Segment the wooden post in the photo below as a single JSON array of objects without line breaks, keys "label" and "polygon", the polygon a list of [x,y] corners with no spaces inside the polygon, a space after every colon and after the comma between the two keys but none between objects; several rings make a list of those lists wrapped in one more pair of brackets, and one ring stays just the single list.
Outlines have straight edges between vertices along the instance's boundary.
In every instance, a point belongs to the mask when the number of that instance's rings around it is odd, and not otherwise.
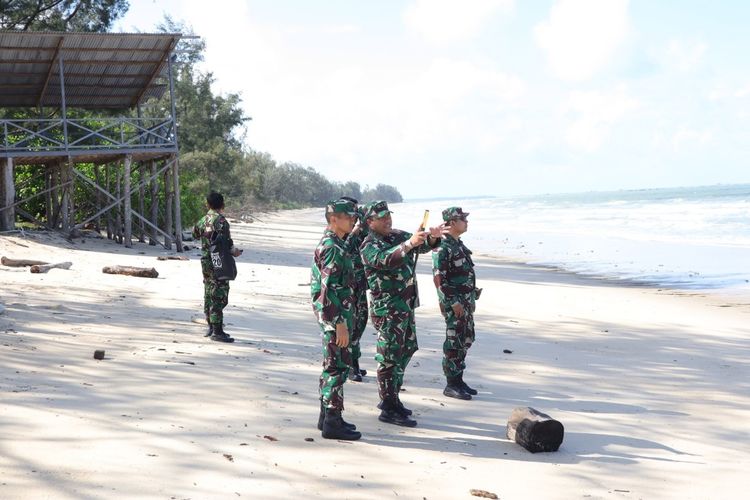
[{"label": "wooden post", "polygon": [[[116,241],[121,244],[122,242],[122,201],[118,201],[116,207],[115,220],[115,231]],[[121,175],[119,167],[119,164],[115,164],[116,171],[115,172],[116,179],[115,196],[117,200],[119,200],[121,196]]]},{"label": "wooden post", "polygon": [[123,233],[124,241],[124,245],[127,249],[132,247],[132,205],[130,192],[131,188],[131,177],[132,155],[126,155],[124,159],[123,178],[123,186],[124,206],[123,210],[124,220],[124,229]]},{"label": "wooden post", "polygon": [[45,215],[47,223],[52,228],[52,220],[54,211],[53,208],[53,198],[52,194],[53,182],[53,168],[49,165],[45,165],[45,189],[49,190],[45,196]]},{"label": "wooden post", "polygon": [[66,171],[67,177],[66,182],[69,182],[68,188],[69,196],[68,200],[69,226],[67,230],[68,231],[72,230],[75,226],[76,217],[75,196],[75,176],[73,172],[74,166],[73,162],[70,157],[66,165]]},{"label": "wooden post", "polygon": [[[107,238],[111,240],[114,236],[113,209],[111,209],[106,212]],[[105,166],[105,182],[104,189],[109,192],[111,192],[112,179],[111,178],[112,165],[108,162]]]},{"label": "wooden post", "polygon": [[176,248],[177,252],[183,252],[182,235],[181,208],[179,177],[179,167],[178,156],[174,155],[172,158],[173,164],[173,174],[172,174],[174,186],[174,206],[175,220],[174,220]]},{"label": "wooden post", "polygon": [[[101,186],[101,164],[94,164],[93,167],[94,179],[97,185]],[[99,190],[95,190],[95,195],[96,199],[95,204],[97,213],[103,208],[102,201],[102,194]],[[94,223],[98,233],[101,229],[101,216]]]},{"label": "wooden post", "polygon": [[51,228],[57,228],[59,224],[61,213],[61,190],[60,190],[62,170],[62,162],[58,162],[51,167],[51,182],[54,189],[51,193],[52,195],[52,216],[48,223]]},{"label": "wooden post", "polygon": [[67,168],[68,162],[62,161],[60,165],[60,178],[62,186],[62,195],[60,211],[62,228],[63,232],[68,232],[70,228],[70,219],[69,221],[70,213],[69,206],[71,194],[68,185],[63,185],[68,181]]},{"label": "wooden post", "polygon": [[5,158],[0,165],[0,230],[8,231],[15,229],[15,210],[13,206],[15,199],[15,191],[13,162],[12,158]]},{"label": "wooden post", "polygon": [[[173,215],[173,193],[171,187],[170,170],[168,167],[164,172],[165,207],[165,215],[164,232],[170,235],[173,235],[172,213]],[[164,246],[171,251],[172,238],[165,238]]]},{"label": "wooden post", "polygon": [[[145,217],[146,216],[145,211],[145,162],[140,162],[138,167],[139,175],[138,209],[140,214]],[[145,225],[143,220],[139,219],[139,243],[145,243],[146,239]]]},{"label": "wooden post", "polygon": [[[158,217],[159,195],[159,180],[157,175],[157,168],[156,161],[152,159],[150,162],[152,181],[151,179],[151,210],[150,221],[154,227],[158,227]],[[153,246],[157,244],[157,238],[158,234],[152,226],[151,231],[149,244]]]}]

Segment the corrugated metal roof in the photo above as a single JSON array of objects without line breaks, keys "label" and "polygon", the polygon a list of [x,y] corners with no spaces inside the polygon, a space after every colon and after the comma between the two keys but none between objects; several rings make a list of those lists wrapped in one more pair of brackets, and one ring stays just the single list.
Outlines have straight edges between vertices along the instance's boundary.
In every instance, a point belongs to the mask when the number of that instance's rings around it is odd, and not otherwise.
[{"label": "corrugated metal roof", "polygon": [[162,95],[165,89],[164,83],[157,83],[158,78],[166,75],[167,59],[180,39],[182,34],[166,33],[152,34],[0,31],[0,107],[61,107],[61,98],[59,60],[62,59],[66,102],[67,108],[100,109],[107,108],[126,109],[149,97]]}]

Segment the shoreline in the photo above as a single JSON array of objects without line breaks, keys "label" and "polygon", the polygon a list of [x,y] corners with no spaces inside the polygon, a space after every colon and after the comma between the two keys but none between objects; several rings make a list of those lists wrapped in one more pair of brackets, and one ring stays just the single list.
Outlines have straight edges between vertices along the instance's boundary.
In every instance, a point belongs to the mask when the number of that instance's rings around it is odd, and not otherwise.
[{"label": "shoreline", "polygon": [[[0,316],[0,427],[5,432],[0,448],[0,495],[10,498],[105,498],[116,496],[151,498],[255,498],[328,497],[332,488],[343,498],[472,498],[469,489],[487,490],[504,499],[547,498],[725,498],[748,486],[746,470],[750,460],[742,439],[750,412],[750,353],[746,342],[747,306],[727,307],[709,295],[622,284],[476,255],[478,283],[485,289],[476,309],[477,341],[469,352],[466,380],[481,392],[472,402],[444,398],[441,360],[444,326],[431,280],[429,259],[420,259],[418,269],[420,300],[416,322],[420,347],[406,373],[403,402],[414,410],[419,426],[409,430],[378,422],[373,329],[369,323],[362,342],[365,381],[345,384],[346,416],[364,435],[360,442],[326,441],[315,428],[321,343],[309,302],[309,265],[324,224],[320,208],[266,215],[263,223],[232,223],[232,235],[245,252],[238,260],[239,276],[232,284],[225,322],[236,343],[222,346],[202,338],[203,326],[190,320],[201,312],[202,292],[197,250],[187,251],[188,261],[156,261],[163,249],[135,243],[131,250],[106,240],[67,241],[56,237],[0,236],[0,255],[75,262],[69,271],[55,269],[44,275],[0,266],[2,312]],[[566,434],[559,452],[531,454],[505,439],[505,421],[517,406],[532,406],[563,422]],[[157,267],[158,279],[103,275],[100,267],[115,264]],[[106,349],[105,360],[93,360],[94,349]]]}]

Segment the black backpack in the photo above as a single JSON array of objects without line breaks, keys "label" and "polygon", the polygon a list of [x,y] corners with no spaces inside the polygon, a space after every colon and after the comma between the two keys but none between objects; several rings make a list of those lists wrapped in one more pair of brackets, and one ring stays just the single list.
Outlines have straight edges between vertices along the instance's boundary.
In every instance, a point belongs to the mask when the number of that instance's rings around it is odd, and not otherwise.
[{"label": "black backpack", "polygon": [[235,279],[237,275],[237,271],[236,264],[227,240],[214,231],[209,242],[209,249],[213,271],[214,279],[218,281],[230,281]]}]

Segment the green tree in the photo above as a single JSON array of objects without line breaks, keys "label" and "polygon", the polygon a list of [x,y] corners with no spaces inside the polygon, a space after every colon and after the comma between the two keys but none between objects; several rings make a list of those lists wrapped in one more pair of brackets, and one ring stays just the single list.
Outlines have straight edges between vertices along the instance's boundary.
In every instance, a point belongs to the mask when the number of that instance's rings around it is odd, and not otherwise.
[{"label": "green tree", "polygon": [[103,32],[107,31],[115,21],[126,13],[129,7],[128,0],[0,0],[0,29],[5,30],[36,31],[70,31]]},{"label": "green tree", "polygon": [[398,189],[393,186],[382,184],[377,184],[375,188],[366,188],[362,194],[363,202],[366,202],[378,200],[384,200],[389,202],[398,203],[404,201]]}]

